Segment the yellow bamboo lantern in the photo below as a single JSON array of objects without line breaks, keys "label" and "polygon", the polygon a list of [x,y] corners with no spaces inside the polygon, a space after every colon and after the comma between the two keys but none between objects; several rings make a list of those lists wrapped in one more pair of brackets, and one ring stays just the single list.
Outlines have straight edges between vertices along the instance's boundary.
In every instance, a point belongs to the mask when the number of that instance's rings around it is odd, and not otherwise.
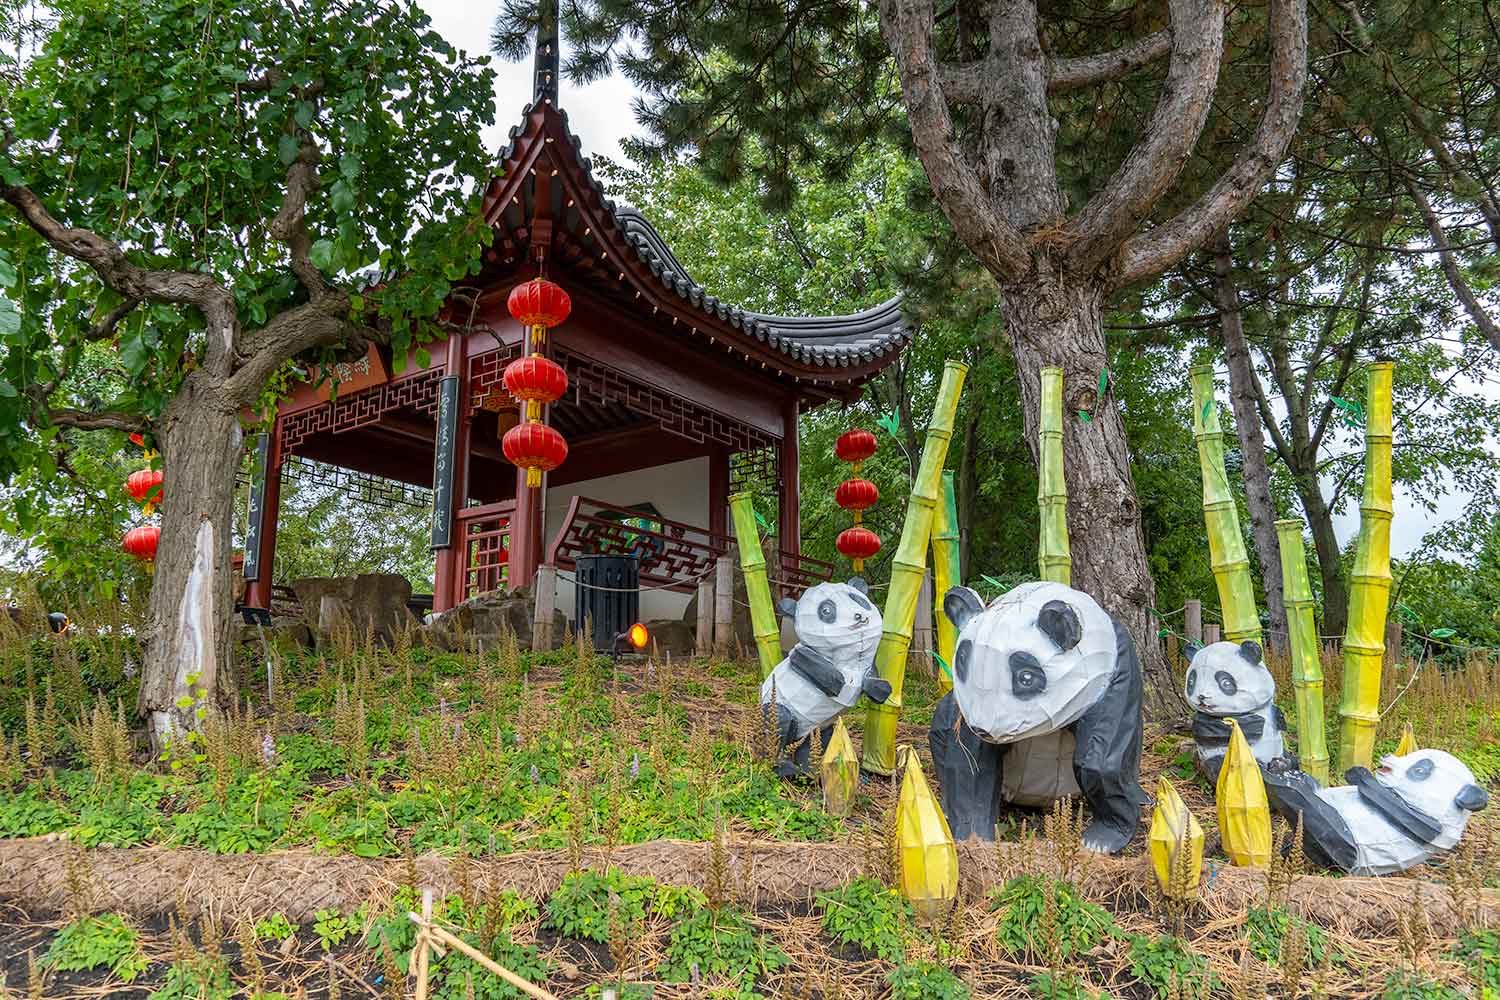
[{"label": "yellow bamboo lantern", "polygon": [[1041,381],[1038,441],[1039,474],[1038,497],[1040,519],[1039,536],[1039,579],[1071,586],[1071,556],[1067,520],[1067,495],[1064,471],[1062,398],[1063,392],[1063,370],[1057,367],[1046,367],[1041,370]]},{"label": "yellow bamboo lantern", "polygon": [[1231,718],[1229,724],[1231,734],[1228,748],[1217,783],[1216,802],[1222,846],[1231,863],[1240,867],[1267,866],[1270,861],[1272,846],[1271,827],[1268,800],[1258,764],[1237,722]]},{"label": "yellow bamboo lantern", "polygon": [[832,735],[824,751],[820,766],[820,772],[825,811],[832,816],[841,817],[846,816],[852,811],[858,789],[859,761],[849,734],[841,718],[835,721]]},{"label": "yellow bamboo lantern", "polygon": [[899,882],[901,890],[921,919],[931,922],[941,919],[949,910],[957,896],[958,873],[956,846],[946,819],[925,778],[916,755],[909,747],[902,747],[899,756],[904,757],[904,773],[896,809],[896,820],[899,842]]},{"label": "yellow bamboo lantern", "polygon": [[1292,673],[1297,721],[1298,750],[1302,769],[1324,785],[1328,784],[1329,771],[1324,700],[1324,683],[1303,539],[1303,523],[1296,519],[1276,521],[1288,620]]},{"label": "yellow bamboo lantern", "polygon": [[1406,721],[1403,726],[1402,734],[1395,751],[1395,756],[1400,757],[1417,752],[1420,748],[1415,736],[1411,721]]},{"label": "yellow bamboo lantern", "polygon": [[1170,898],[1185,901],[1197,898],[1201,875],[1205,836],[1202,827],[1192,814],[1171,782],[1165,777],[1160,777],[1149,835],[1149,848],[1155,873],[1163,893]]},{"label": "yellow bamboo lantern", "polygon": [[1212,365],[1198,365],[1190,369],[1193,404],[1194,435],[1200,460],[1203,491],[1203,508],[1209,543],[1212,569],[1218,590],[1224,622],[1224,639],[1237,643],[1247,640],[1262,642],[1262,630],[1256,606],[1253,582],[1234,497],[1225,471],[1223,434],[1216,404]]},{"label": "yellow bamboo lantern", "polygon": [[765,559],[755,521],[752,493],[742,492],[729,496],[732,524],[746,585],[747,599],[750,606],[751,622],[763,677],[768,676],[782,658],[779,629],[776,619],[766,572]]}]

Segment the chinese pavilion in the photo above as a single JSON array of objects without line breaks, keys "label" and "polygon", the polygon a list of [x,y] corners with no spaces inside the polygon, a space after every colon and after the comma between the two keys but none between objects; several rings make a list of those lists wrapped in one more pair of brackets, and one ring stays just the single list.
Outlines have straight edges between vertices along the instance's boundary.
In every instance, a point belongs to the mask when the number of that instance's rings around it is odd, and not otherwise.
[{"label": "chinese pavilion", "polygon": [[[694,282],[645,217],[608,199],[557,103],[558,46],[554,19],[537,42],[535,99],[526,107],[484,195],[484,213],[495,237],[461,307],[473,324],[450,335],[440,356],[395,374],[379,349],[342,372],[336,395],[326,385],[302,384],[280,404],[272,431],[258,440],[260,470],[252,495],[245,565],[248,607],[269,608],[281,477],[295,457],[433,491],[434,610],[441,611],[481,592],[530,584],[539,564],[569,569],[578,554],[634,550],[640,557],[644,617],[680,617],[688,594],[729,546],[726,503],[733,481],[775,490],[779,579],[788,587],[830,576],[833,567],[800,555],[797,415],[829,401],[854,401],[865,382],[895,359],[910,337],[897,299],[846,317],[790,317],[754,313],[721,301]],[[501,437],[520,417],[501,379],[508,362],[525,352],[526,332],[505,307],[513,287],[541,275],[560,285],[572,300],[571,314],[546,336],[544,353],[567,373],[567,393],[542,409],[542,420],[564,434],[567,459],[533,487],[501,451]],[[572,606],[560,591],[558,607]]]}]

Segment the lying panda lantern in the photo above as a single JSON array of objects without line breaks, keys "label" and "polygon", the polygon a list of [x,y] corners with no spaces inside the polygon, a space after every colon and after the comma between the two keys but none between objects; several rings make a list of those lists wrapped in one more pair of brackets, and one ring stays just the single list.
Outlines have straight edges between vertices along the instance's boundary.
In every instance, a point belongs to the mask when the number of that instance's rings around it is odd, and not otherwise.
[{"label": "lying panda lantern", "polygon": [[791,755],[782,759],[776,770],[783,777],[810,774],[808,735],[821,729],[823,746],[830,744],[833,721],[865,695],[878,704],[887,701],[892,686],[875,674],[874,661],[883,626],[881,613],[868,598],[866,581],[856,576],[847,583],[827,582],[808,588],[797,602],[785,597],[778,608],[794,621],[799,642],[763,681],[760,700],[764,713],[773,713],[781,748],[795,747]]},{"label": "lying panda lantern", "polygon": [[1088,595],[1056,582],[1031,582],[1009,591],[986,607],[977,593],[966,587],[953,588],[944,596],[943,610],[959,630],[953,665],[953,690],[936,708],[929,739],[942,790],[943,807],[955,839],[993,839],[1002,803],[1043,807],[1058,799],[1081,796],[1089,805],[1092,819],[1083,836],[1086,848],[1111,854],[1122,850],[1134,836],[1146,796],[1138,781],[1142,739],[1142,670],[1137,650],[1127,630]]}]

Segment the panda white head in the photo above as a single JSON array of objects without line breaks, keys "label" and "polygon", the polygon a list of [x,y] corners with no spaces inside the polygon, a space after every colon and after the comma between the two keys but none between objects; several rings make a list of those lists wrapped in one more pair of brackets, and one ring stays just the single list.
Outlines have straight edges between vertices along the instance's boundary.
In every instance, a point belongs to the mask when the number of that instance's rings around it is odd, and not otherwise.
[{"label": "panda white head", "polygon": [[1194,710],[1210,715],[1224,717],[1257,711],[1271,704],[1275,695],[1274,679],[1264,663],[1261,646],[1253,641],[1238,643],[1223,641],[1200,647],[1189,646],[1187,651],[1190,659],[1184,690],[1187,701]]},{"label": "panda white head", "polygon": [[1462,835],[1470,815],[1485,808],[1488,802],[1488,794],[1476,781],[1470,769],[1454,756],[1441,750],[1423,749],[1401,756],[1386,755],[1375,775],[1377,781],[1394,792],[1411,807],[1437,821],[1442,826],[1442,836],[1434,843],[1441,848],[1452,848]]},{"label": "panda white head", "polygon": [[845,664],[841,655],[864,661],[874,655],[883,627],[882,615],[869,599],[867,586],[863,578],[853,577],[848,583],[834,582],[820,583],[806,590],[798,601],[782,598],[780,609],[785,616],[794,618],[798,640],[826,655],[842,668]]},{"label": "panda white head", "polygon": [[1103,694],[1115,670],[1118,654],[1114,621],[1089,595],[1057,583],[1033,582],[1016,587],[985,607],[977,592],[963,587],[952,588],[944,597],[944,611],[959,630],[953,665],[954,693],[965,722],[985,741],[1007,744],[1061,729],[1078,720]]}]

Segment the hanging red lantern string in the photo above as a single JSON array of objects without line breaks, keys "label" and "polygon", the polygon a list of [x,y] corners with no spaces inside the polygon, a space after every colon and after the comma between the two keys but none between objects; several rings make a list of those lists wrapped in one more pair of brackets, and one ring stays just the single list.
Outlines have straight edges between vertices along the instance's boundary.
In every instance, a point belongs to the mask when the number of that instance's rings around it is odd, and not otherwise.
[{"label": "hanging red lantern string", "polygon": [[553,282],[539,277],[515,286],[508,297],[507,307],[513,318],[527,329],[527,342],[532,354],[513,360],[504,371],[505,387],[517,401],[524,404],[521,422],[506,432],[502,439],[502,449],[508,461],[527,470],[526,487],[540,487],[542,472],[556,468],[567,458],[567,442],[560,433],[542,422],[542,406],[560,399],[567,390],[568,380],[564,368],[542,355],[548,329],[564,322],[571,313],[571,301],[566,291]]},{"label": "hanging red lantern string", "polygon": [[135,558],[149,564],[154,561],[157,551],[160,534],[160,529],[153,525],[143,525],[131,529],[124,535],[122,546],[124,551]]},{"label": "hanging red lantern string", "polygon": [[836,490],[835,501],[841,508],[852,511],[854,526],[841,532],[836,541],[837,550],[852,561],[855,573],[862,572],[864,561],[877,553],[881,546],[880,536],[862,525],[863,511],[872,507],[879,500],[879,491],[874,483],[860,476],[863,462],[876,454],[877,440],[871,431],[856,428],[847,431],[838,438],[835,447],[836,457],[852,464],[853,477],[845,481]]}]

